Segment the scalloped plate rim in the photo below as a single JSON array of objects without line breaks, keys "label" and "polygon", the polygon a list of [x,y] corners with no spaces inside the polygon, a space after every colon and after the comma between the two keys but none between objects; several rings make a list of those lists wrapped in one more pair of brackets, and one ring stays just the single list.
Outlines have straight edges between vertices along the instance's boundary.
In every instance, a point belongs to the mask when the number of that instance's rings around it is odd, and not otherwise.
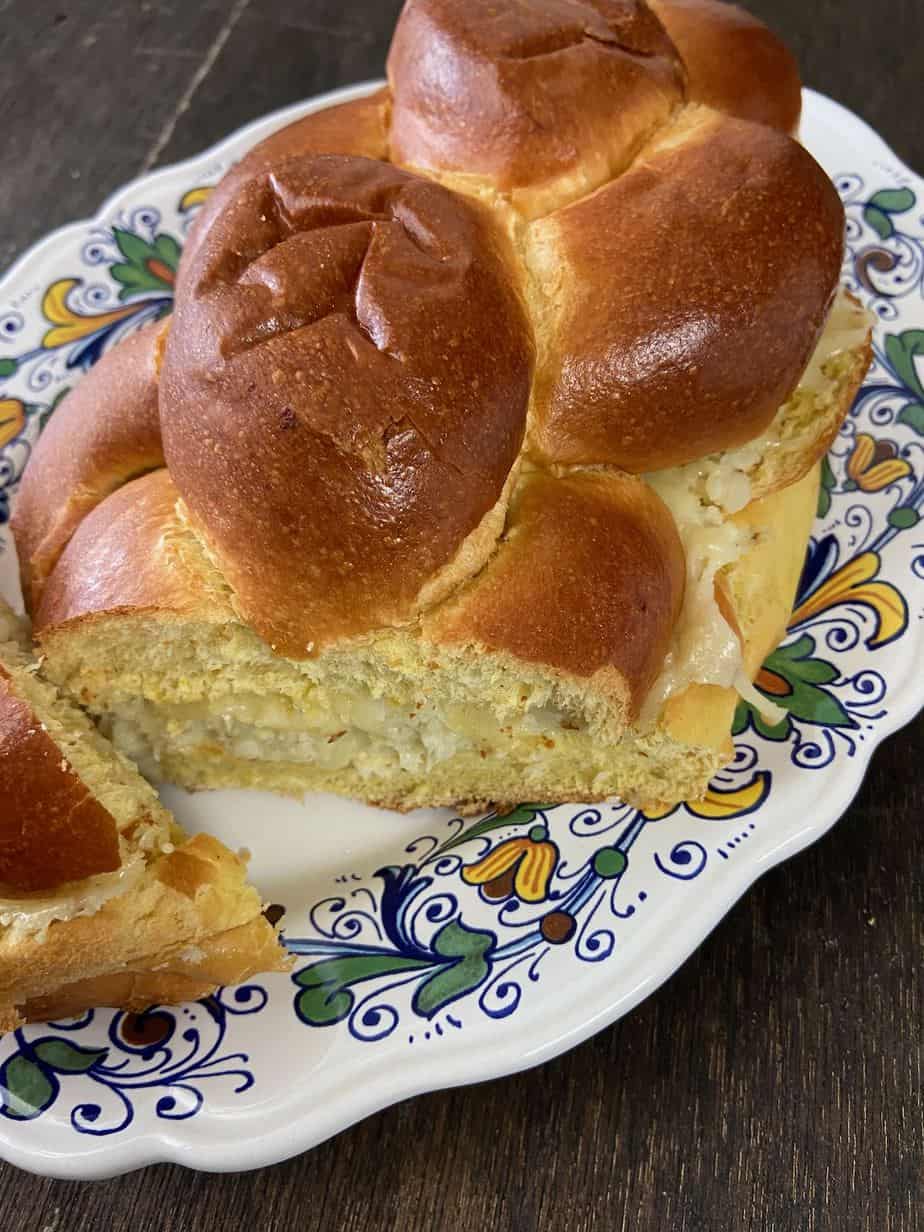
[{"label": "scalloped plate rim", "polygon": [[[720,884],[686,913],[682,942],[675,932],[667,943],[662,936],[670,920],[653,929],[650,959],[639,982],[614,1000],[606,1000],[604,980],[591,1009],[557,1009],[555,1036],[524,1053],[515,1038],[498,1041],[487,1055],[476,1054],[447,1074],[447,1060],[438,1053],[417,1059],[408,1071],[381,1069],[378,1080],[369,1081],[368,1064],[342,1078],[353,1087],[348,1102],[330,1098],[323,1107],[304,1110],[304,1094],[297,1089],[285,1100],[274,1100],[275,1127],[253,1125],[253,1135],[234,1143],[189,1140],[182,1135],[146,1127],[89,1145],[85,1140],[79,1154],[20,1147],[0,1127],[0,1156],[19,1168],[62,1179],[103,1179],[155,1163],[180,1163],[191,1169],[216,1172],[248,1170],[274,1164],[307,1150],[377,1111],[423,1093],[509,1076],[553,1059],[628,1013],[679,969],[760,876],[824,836],[846,812],[861,786],[878,745],[912,721],[924,705],[924,688],[910,675],[890,693],[891,708],[886,720],[839,780],[837,793],[824,812],[759,856],[726,869]],[[142,186],[154,186],[226,153],[234,147],[316,109],[364,95],[385,84],[379,79],[341,88],[283,107],[247,124],[195,156],[136,177],[110,193],[93,217],[67,223],[44,236],[17,258],[0,279],[0,297],[30,268],[70,237],[106,219]],[[903,175],[924,192],[924,180],[907,166],[873,128],[844,105],[807,88],[803,95],[818,111],[818,119],[852,131],[891,163],[889,170]],[[248,1119],[256,1123],[262,1112],[253,1108]],[[356,1076],[363,1080],[362,1096],[356,1095]],[[924,632],[917,633],[918,640],[924,648]]]}]

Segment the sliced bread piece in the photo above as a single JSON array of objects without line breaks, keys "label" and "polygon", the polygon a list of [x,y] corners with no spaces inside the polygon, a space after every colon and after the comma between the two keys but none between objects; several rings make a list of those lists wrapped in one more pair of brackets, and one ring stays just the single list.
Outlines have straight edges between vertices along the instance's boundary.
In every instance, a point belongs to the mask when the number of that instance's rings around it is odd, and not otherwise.
[{"label": "sliced bread piece", "polygon": [[87,717],[41,677],[38,663],[30,656],[25,628],[4,604],[0,609],[0,1031],[27,1021],[70,1015],[100,1004],[132,1009],[203,996],[220,984],[241,982],[259,971],[285,970],[286,958],[256,890],[246,883],[244,861],[207,834],[187,837],[160,802],[154,790],[94,727]]}]

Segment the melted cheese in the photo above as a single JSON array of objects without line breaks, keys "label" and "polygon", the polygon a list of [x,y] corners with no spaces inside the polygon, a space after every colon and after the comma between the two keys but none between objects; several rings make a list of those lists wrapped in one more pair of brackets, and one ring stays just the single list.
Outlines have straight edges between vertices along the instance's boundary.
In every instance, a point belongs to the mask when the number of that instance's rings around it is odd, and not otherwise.
[{"label": "melted cheese", "polygon": [[140,851],[131,856],[116,872],[100,874],[70,885],[59,887],[54,893],[26,895],[15,898],[0,898],[0,926],[9,929],[14,936],[41,934],[55,921],[63,921],[94,914],[107,902],[133,888],[142,876],[145,868],[145,859]]},{"label": "melted cheese", "polygon": [[762,694],[748,677],[743,670],[738,673],[733,684],[740,697],[758,711],[766,723],[774,727],[785,719],[787,712],[784,708],[771,701]]},{"label": "melted cheese", "polygon": [[649,693],[641,715],[642,726],[647,726],[656,720],[667,698],[696,682],[731,687],[742,670],[742,655],[738,638],[723,617],[715,598],[715,579],[720,570],[739,559],[750,541],[750,533],[725,520],[717,507],[702,504],[684,475],[676,472],[664,472],[649,478],[675,517],[686,557],[686,582],[683,607],[661,673]]},{"label": "melted cheese", "polygon": [[[650,691],[640,716],[644,727],[655,721],[667,699],[695,682],[734,688],[772,723],[779,723],[785,712],[754,689],[744,672],[740,643],[722,615],[715,598],[715,578],[722,569],[740,559],[751,541],[750,534],[727,520],[751,502],[750,471],[781,443],[773,427],[765,434],[736,449],[644,476],[672,512],[686,553],[687,571],[684,605],[661,674]],[[837,295],[817,346],[792,398],[824,391],[827,380],[824,370],[830,361],[862,344],[870,328],[871,316],[842,290]]]}]

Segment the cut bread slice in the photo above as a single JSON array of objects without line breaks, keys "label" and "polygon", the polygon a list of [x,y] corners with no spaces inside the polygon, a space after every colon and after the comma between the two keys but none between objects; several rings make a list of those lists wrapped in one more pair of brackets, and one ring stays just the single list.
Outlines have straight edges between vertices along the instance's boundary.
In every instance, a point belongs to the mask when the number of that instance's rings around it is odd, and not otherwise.
[{"label": "cut bread slice", "polygon": [[285,969],[285,957],[256,890],[246,884],[244,862],[213,837],[187,837],[133,766],[104,739],[84,714],[40,676],[23,626],[4,605],[0,611],[0,1031],[24,1021],[66,1016],[100,1004],[141,1010],[153,1003],[199,998],[225,983],[237,983],[260,971]]},{"label": "cut bread slice", "polygon": [[[593,800],[618,795],[641,805],[673,803],[700,795],[731,754],[730,728],[742,658],[751,676],[785,630],[818,494],[817,467],[798,483],[753,504],[736,517],[734,562],[722,566],[722,586],[740,636],[739,661],[724,677],[678,678],[657,715],[645,718],[642,705],[668,655],[680,653],[678,633],[690,619],[706,627],[719,614],[709,584],[705,617],[683,593],[683,552],[669,539],[667,510],[642,480],[593,471],[550,480],[540,472],[523,477],[500,548],[476,578],[414,626],[357,639],[297,661],[278,656],[235,615],[230,593],[188,526],[167,472],[157,472],[122,488],[82,523],[52,575],[36,623],[49,674],[98,716],[113,740],[151,773],[190,787],[246,786],[293,793],[324,789],[402,810],[428,804],[473,809],[490,802]],[[583,607],[567,591],[576,577],[589,589]]]}]

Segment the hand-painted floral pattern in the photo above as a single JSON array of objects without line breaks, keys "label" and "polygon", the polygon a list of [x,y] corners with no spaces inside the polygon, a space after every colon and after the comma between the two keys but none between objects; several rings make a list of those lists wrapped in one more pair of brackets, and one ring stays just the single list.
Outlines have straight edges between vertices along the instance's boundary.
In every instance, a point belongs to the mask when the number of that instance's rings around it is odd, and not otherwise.
[{"label": "hand-painted floral pattern", "polygon": [[[11,1121],[33,1120],[53,1108],[63,1095],[63,1084],[70,1085],[81,1079],[78,1092],[67,1092],[71,1126],[80,1134],[104,1136],[122,1131],[133,1121],[138,1099],[153,1096],[156,1117],[172,1121],[193,1117],[204,1104],[201,1082],[225,1078],[239,1094],[254,1084],[247,1054],[223,1051],[229,1021],[237,1015],[258,1013],[267,1004],[267,992],[255,984],[230,990],[223,989],[195,1005],[178,1009],[154,1008],[142,1014],[89,1012],[80,1018],[42,1026],[19,1028],[11,1034],[14,1046],[0,1066],[0,1115]],[[109,1017],[106,1044],[93,1047],[76,1042],[99,1017]]]},{"label": "hand-painted floral pattern", "polygon": [[[491,1018],[505,1018],[517,1010],[525,982],[538,983],[540,964],[551,948],[571,944],[577,960],[595,963],[610,957],[618,943],[614,921],[629,920],[648,896],[644,887],[625,894],[621,885],[630,868],[630,853],[645,828],[683,810],[702,819],[731,823],[753,813],[770,792],[771,774],[754,770],[751,750],[730,772],[731,783],[717,784],[702,802],[649,813],[621,804],[579,809],[530,804],[467,825],[458,817],[449,823],[449,837],[423,836],[409,851],[426,850],[415,862],[376,871],[377,892],[366,885],[316,905],[310,914],[312,937],[285,937],[288,949],[313,960],[294,975],[296,1013],[308,1026],[329,1026],[345,1021],[355,1039],[372,1043],[392,1034],[402,1021],[402,1002],[408,1017],[422,1019],[442,1033],[441,1014],[454,1026],[447,1007],[477,993],[478,1008]],[[655,856],[654,869],[674,879],[691,880],[703,872],[709,857],[705,844],[688,839]],[[569,859],[563,859],[561,846],[548,837],[554,827],[568,846]]]}]

